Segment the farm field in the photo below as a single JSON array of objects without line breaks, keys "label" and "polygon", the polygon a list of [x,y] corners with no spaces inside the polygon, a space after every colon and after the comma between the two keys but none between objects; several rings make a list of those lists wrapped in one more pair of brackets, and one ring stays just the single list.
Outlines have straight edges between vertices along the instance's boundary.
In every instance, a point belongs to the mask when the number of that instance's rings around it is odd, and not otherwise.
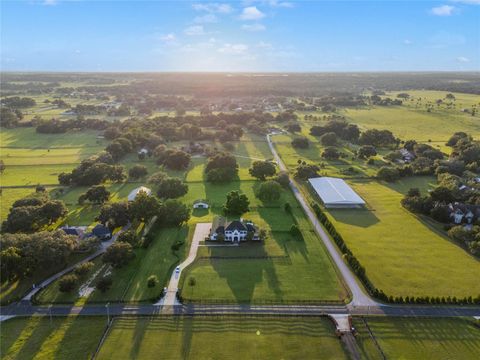
[{"label": "farm field", "polygon": [[[416,217],[402,207],[400,201],[410,188],[417,187],[424,193],[436,185],[436,179],[432,177],[413,177],[402,179],[394,183],[380,183],[372,178],[383,161],[376,155],[374,166],[364,164],[364,162],[347,158],[334,161],[326,161],[320,155],[323,148],[316,137],[309,136],[311,141],[309,149],[295,149],[290,145],[291,137],[286,135],[280,135],[273,138],[277,150],[288,168],[292,172],[300,158],[316,164],[326,164],[319,171],[320,176],[331,176],[345,178],[367,203],[367,210],[351,209],[332,209],[327,211],[331,220],[353,253],[365,268],[368,276],[376,287],[393,296],[455,296],[459,298],[474,296],[480,292],[480,286],[472,269],[480,269],[480,263],[464,249],[452,243],[441,229]],[[319,200],[306,183],[301,184],[305,197]],[[350,167],[355,169],[354,174],[343,171]],[[342,148],[341,151],[348,153],[350,149]]]},{"label": "farm field", "polygon": [[455,359],[473,360],[478,358],[480,351],[480,329],[473,324],[472,320],[466,319],[436,318],[437,319],[419,318],[412,319],[404,318],[354,318],[353,324],[358,332],[356,339],[364,359],[383,359],[369,332],[370,330],[387,359],[436,359],[440,360]]},{"label": "farm field", "polygon": [[364,129],[373,128],[390,130],[398,137],[404,140],[414,139],[420,142],[425,142],[429,140],[436,141],[446,142],[451,135],[455,132],[461,130],[467,132],[476,138],[480,137],[480,129],[478,125],[479,117],[461,113],[458,111],[454,113],[440,110],[429,113],[424,110],[403,106],[393,106],[391,107],[379,107],[352,109],[351,108],[343,110],[342,113],[350,121],[358,125]]},{"label": "farm field", "polygon": [[279,318],[261,317],[252,318],[248,317],[170,317],[153,319],[139,318],[120,318],[115,321],[98,355],[98,359],[129,359],[133,358],[196,359],[296,359],[301,358],[308,359],[317,358],[320,353],[323,359],[344,359],[348,358],[339,340],[335,337],[333,324],[327,318],[293,318],[283,317]]},{"label": "farm field", "polygon": [[[350,182],[354,189],[367,202],[368,210],[354,209],[329,209],[327,214],[349,247],[365,268],[368,276],[376,287],[393,296],[450,296],[463,297],[474,296],[480,292],[480,285],[476,276],[480,271],[480,262],[454,243],[401,207],[400,200],[409,188],[414,187],[426,188],[433,179],[429,178],[424,179],[408,178],[393,184],[385,184],[374,181],[366,182]],[[422,179],[425,183],[420,187]]]},{"label": "farm field", "polygon": [[90,359],[94,353],[102,335],[106,325],[106,319],[99,317],[72,317],[52,318],[51,323],[48,317],[14,318],[2,323],[2,330],[0,338],[1,357],[3,359]]}]

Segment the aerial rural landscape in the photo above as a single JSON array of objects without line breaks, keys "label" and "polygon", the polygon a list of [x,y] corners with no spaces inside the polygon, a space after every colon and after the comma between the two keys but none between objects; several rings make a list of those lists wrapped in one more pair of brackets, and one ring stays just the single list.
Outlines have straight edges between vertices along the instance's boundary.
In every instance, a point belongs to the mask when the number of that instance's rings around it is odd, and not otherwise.
[{"label": "aerial rural landscape", "polygon": [[[243,1],[219,3],[203,2],[120,2],[14,1],[1,3],[2,37],[0,104],[0,359],[478,359],[480,355],[480,57],[480,7],[477,1],[415,2],[408,8],[400,3]],[[308,31],[317,34],[311,15],[316,12],[328,26],[329,16],[342,10],[352,21],[360,12],[373,10],[380,14],[399,13],[390,20],[401,24],[412,12],[425,21],[425,31],[465,30],[465,38],[454,35],[432,40],[430,51],[435,54],[427,65],[411,34],[402,43],[409,61],[381,60],[368,65],[343,49],[337,55],[345,60],[334,66],[299,48],[275,45],[269,31],[298,39]],[[107,21],[116,30],[110,33],[100,21],[108,11],[132,20],[131,34],[123,38],[124,27]],[[68,26],[65,17],[74,13],[92,26],[70,44],[80,25]],[[354,46],[354,28],[338,36],[338,47]],[[140,61],[142,46],[153,43],[156,47],[144,57],[158,57],[158,62]],[[31,28],[21,30],[12,17],[21,13]],[[132,57],[116,47],[120,40],[138,54]],[[160,12],[165,24],[160,25],[153,12]],[[167,24],[181,30],[164,30]]]}]

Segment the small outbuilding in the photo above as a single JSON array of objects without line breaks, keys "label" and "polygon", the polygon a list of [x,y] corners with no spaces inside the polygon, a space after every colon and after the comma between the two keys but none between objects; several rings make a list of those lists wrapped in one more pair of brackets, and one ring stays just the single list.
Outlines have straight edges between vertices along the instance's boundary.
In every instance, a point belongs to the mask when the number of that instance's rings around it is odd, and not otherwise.
[{"label": "small outbuilding", "polygon": [[97,224],[93,229],[91,235],[96,237],[102,241],[108,240],[112,238],[112,234],[110,230],[105,225],[101,224]]},{"label": "small outbuilding", "polygon": [[325,207],[330,208],[356,208],[365,206],[365,202],[343,179],[330,177],[318,177],[316,178],[311,178],[308,180],[311,185],[322,201]]},{"label": "small outbuilding", "polygon": [[207,201],[205,200],[196,200],[193,204],[193,208],[196,209],[208,209],[209,207],[209,205]]},{"label": "small outbuilding", "polygon": [[143,192],[147,194],[149,197],[151,194],[151,189],[150,189],[146,187],[142,186],[132,190],[128,196],[128,201],[134,201],[136,197],[137,197],[139,193]]}]

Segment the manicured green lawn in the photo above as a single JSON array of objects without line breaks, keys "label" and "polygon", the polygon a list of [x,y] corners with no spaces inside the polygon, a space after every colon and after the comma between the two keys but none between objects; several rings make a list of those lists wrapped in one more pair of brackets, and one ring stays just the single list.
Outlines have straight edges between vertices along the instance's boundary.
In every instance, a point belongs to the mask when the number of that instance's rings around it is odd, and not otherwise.
[{"label": "manicured green lawn", "polygon": [[[339,280],[321,242],[313,231],[302,211],[296,203],[292,203],[294,218],[280,207],[258,208],[242,216],[250,219],[261,228],[268,230],[268,238],[262,243],[246,243],[238,247],[201,247],[195,262],[182,273],[181,285],[183,298],[188,301],[220,301],[240,303],[285,302],[293,302],[311,301],[315,302],[344,300],[347,296],[346,292]],[[295,221],[303,233],[303,240],[293,238],[288,231]],[[196,281],[195,286],[190,286],[188,280],[193,277]]]},{"label": "manicured green lawn", "polygon": [[106,319],[98,317],[72,317],[53,318],[51,323],[48,317],[14,318],[1,323],[1,359],[90,359],[94,353],[104,331],[106,324]]},{"label": "manicured green lawn", "polygon": [[129,318],[116,320],[98,355],[98,359],[149,359],[153,358],[164,359],[278,359],[348,359],[339,339],[335,338],[333,325],[327,318],[275,318],[261,317],[257,318],[241,317],[176,317],[170,318],[140,319]]},{"label": "manicured green lawn", "polygon": [[393,296],[452,296],[461,297],[476,296],[480,291],[478,276],[480,272],[480,262],[463,249],[449,241],[447,237],[442,235],[403,208],[400,203],[404,193],[411,187],[426,188],[433,178],[414,178],[405,179],[393,184],[380,183],[375,181],[365,182],[352,182],[351,185],[368,204],[368,210],[354,209],[333,209],[328,211],[329,217],[353,253],[366,269],[367,274],[376,287]]},{"label": "manicured green lawn", "polygon": [[[113,282],[112,287],[104,293],[95,289],[88,298],[83,300],[88,302],[129,301],[135,302],[140,301],[152,301],[159,297],[163,289],[167,284],[174,267],[185,254],[186,248],[188,250],[189,230],[187,226],[180,228],[171,228],[159,230],[154,240],[147,249],[141,248],[135,249],[136,257],[127,265],[118,269],[114,269],[102,263],[101,258],[95,261],[96,267],[79,285],[89,282],[93,288],[98,280],[107,273],[111,273]],[[58,289],[58,280],[39,293],[37,300],[42,303],[50,303],[54,302],[71,303],[76,302],[79,298],[78,286],[71,293],[65,294],[60,293]],[[147,280],[150,275],[156,275],[159,282],[154,288],[147,288]],[[184,245],[176,252],[172,251],[171,247],[177,240],[184,241]],[[96,272],[96,276],[92,277]]]},{"label": "manicured green lawn", "polygon": [[[480,329],[473,324],[472,320],[468,319],[440,318],[433,319],[425,318],[371,318],[365,319],[377,342],[387,359],[431,359],[442,360],[453,359],[472,360],[477,359],[480,352]],[[381,353],[375,345],[362,319],[354,318],[354,325],[358,331],[356,339],[363,356],[367,359],[381,359]]]}]

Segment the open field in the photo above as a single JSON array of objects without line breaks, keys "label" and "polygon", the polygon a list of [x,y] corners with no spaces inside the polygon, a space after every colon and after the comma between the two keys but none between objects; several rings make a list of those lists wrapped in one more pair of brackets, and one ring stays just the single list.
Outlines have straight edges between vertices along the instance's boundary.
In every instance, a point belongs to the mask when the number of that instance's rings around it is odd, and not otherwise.
[{"label": "open field", "polygon": [[470,319],[449,319],[445,318],[431,319],[385,318],[354,318],[353,326],[359,331],[356,339],[364,359],[382,359],[381,353],[368,331],[370,330],[387,359],[436,359],[440,360],[455,359],[469,360],[477,359],[480,352],[480,328],[476,327]]},{"label": "open field", "polygon": [[368,276],[376,287],[393,296],[452,296],[461,297],[476,296],[480,291],[480,285],[476,276],[480,271],[480,262],[460,247],[450,242],[448,238],[401,207],[400,201],[406,191],[411,187],[425,188],[429,182],[427,177],[422,187],[417,178],[408,178],[393,184],[387,184],[375,182],[352,182],[353,187],[367,203],[369,210],[353,209],[332,209],[327,211],[329,217],[351,250],[365,268]]},{"label": "open field", "polygon": [[380,107],[353,109],[347,109],[341,112],[350,121],[358,125],[364,129],[372,128],[385,129],[392,131],[394,135],[404,140],[415,139],[418,141],[427,141],[429,140],[446,142],[453,133],[460,130],[467,132],[476,138],[480,137],[480,129],[478,125],[478,116],[473,117],[470,115],[457,112],[453,113],[440,110],[429,113],[424,110],[418,109],[414,109],[404,106],[394,106],[390,107]]},{"label": "open field", "polygon": [[106,325],[106,319],[99,317],[72,317],[54,318],[50,321],[48,317],[14,318],[2,323],[1,342],[1,359],[90,359],[93,354],[99,342]]},{"label": "open field", "polygon": [[98,355],[98,359],[130,359],[134,358],[193,359],[306,359],[318,358],[320,353],[323,359],[346,359],[347,355],[343,349],[341,343],[334,335],[334,327],[327,318],[293,318],[283,317],[279,318],[259,317],[255,318],[243,317],[194,317],[169,317],[152,319],[138,318],[128,318],[116,320]]}]

